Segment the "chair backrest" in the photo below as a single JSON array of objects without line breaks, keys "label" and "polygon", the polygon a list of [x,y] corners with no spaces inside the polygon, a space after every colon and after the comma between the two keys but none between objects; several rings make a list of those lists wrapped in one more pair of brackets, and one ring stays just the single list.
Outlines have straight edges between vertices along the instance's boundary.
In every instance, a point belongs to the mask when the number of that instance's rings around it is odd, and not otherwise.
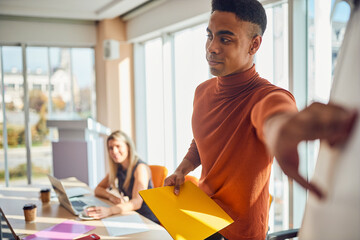
[{"label": "chair backrest", "polygon": [[197,187],[199,183],[197,182],[199,182],[198,178],[195,177],[190,175],[186,175],[185,177],[185,181],[189,181],[193,182]]},{"label": "chair backrest", "polygon": [[167,168],[165,166],[155,165],[149,165],[151,171],[154,188],[158,187],[162,187],[164,185],[164,181],[167,176],[168,172]]}]

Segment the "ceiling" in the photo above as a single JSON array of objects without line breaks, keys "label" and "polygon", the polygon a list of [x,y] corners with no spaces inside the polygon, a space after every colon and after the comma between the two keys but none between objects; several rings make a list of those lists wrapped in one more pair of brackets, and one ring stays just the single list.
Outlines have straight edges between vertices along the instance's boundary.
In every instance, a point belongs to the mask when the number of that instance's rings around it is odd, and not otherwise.
[{"label": "ceiling", "polygon": [[123,16],[135,9],[149,5],[160,0],[0,0],[0,15],[13,16],[29,17],[52,18],[68,19],[87,20],[99,20]]}]

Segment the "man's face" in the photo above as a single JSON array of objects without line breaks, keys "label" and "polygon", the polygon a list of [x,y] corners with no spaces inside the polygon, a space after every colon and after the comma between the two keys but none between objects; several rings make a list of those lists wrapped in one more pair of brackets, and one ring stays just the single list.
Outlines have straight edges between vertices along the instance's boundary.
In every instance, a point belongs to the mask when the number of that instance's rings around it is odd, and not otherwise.
[{"label": "man's face", "polygon": [[207,30],[208,36],[206,44],[206,56],[211,72],[214,76],[225,76],[243,72],[252,67],[253,61],[253,55],[249,53],[252,46],[252,40],[249,35],[249,31],[251,26],[251,23],[238,20],[235,14],[230,12],[214,11],[211,16]]}]

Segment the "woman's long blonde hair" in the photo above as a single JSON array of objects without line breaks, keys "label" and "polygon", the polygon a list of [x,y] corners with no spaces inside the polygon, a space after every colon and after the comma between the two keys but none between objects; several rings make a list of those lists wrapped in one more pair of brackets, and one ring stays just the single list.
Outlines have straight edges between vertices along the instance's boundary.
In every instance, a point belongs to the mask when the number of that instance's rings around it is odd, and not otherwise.
[{"label": "woman's long blonde hair", "polygon": [[[126,189],[128,189],[134,166],[135,166],[139,159],[135,149],[135,146],[133,142],[129,136],[123,132],[118,130],[112,133],[111,134],[107,139],[107,148],[108,148],[108,144],[110,140],[115,140],[120,142],[124,142],[127,144],[128,148],[129,167],[128,167],[125,180],[123,187]],[[116,187],[117,189],[117,185],[116,182],[115,184],[117,171],[119,164],[115,163],[111,158],[108,149],[109,164],[109,182],[111,187]]]}]

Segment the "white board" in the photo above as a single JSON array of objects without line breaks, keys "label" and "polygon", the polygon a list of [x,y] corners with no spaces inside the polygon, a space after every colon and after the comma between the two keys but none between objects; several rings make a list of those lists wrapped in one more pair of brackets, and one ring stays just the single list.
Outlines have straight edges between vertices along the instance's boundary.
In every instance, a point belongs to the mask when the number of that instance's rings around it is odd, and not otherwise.
[{"label": "white board", "polygon": [[[314,195],[310,194],[306,207],[303,222],[299,234],[299,239],[306,240],[317,240],[322,239],[333,240],[347,240],[360,239],[360,118],[359,116],[354,131],[350,138],[344,146],[336,148],[330,148],[326,142],[321,142],[318,159],[312,181],[318,185],[327,195],[326,200],[318,200]],[[330,101],[345,107],[356,108],[360,114],[360,5],[358,0],[358,5],[353,7],[335,69],[334,78],[331,94]]]}]

